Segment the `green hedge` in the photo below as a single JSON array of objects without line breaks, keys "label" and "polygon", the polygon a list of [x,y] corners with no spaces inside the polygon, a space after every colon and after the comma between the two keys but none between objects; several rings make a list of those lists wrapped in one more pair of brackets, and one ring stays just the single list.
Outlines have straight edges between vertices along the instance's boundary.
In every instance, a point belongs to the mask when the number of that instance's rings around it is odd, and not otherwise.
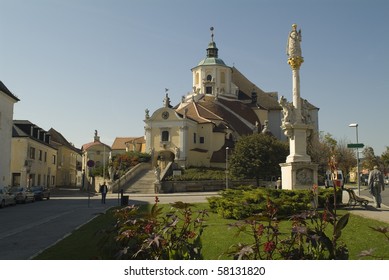
[{"label": "green hedge", "polygon": [[[304,210],[308,210],[312,208],[312,204],[313,194],[311,190],[278,190],[266,188],[255,188],[251,186],[242,186],[236,189],[230,189],[221,191],[219,197],[212,197],[208,198],[210,208],[224,218],[243,219],[256,214],[260,214],[266,212],[268,201],[277,208],[277,217],[288,217],[293,214],[300,212]],[[319,189],[318,202],[318,207],[322,208],[327,204],[333,204],[333,188],[327,189]],[[341,200],[337,198],[339,203]]]}]

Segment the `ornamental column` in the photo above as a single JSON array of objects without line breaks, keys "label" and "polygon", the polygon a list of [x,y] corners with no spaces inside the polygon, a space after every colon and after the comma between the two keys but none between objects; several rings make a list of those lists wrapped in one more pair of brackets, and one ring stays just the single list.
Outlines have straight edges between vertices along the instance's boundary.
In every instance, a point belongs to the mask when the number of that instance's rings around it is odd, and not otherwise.
[{"label": "ornamental column", "polygon": [[281,96],[279,103],[283,110],[282,129],[285,135],[289,137],[290,152],[285,163],[280,164],[282,173],[282,189],[289,189],[310,188],[313,184],[317,184],[317,164],[311,163],[311,159],[307,152],[307,138],[312,133],[313,127],[308,118],[302,114],[302,106],[300,92],[300,78],[299,71],[301,66],[304,61],[302,54],[300,42],[301,42],[301,30],[297,31],[297,25],[293,24],[288,38],[287,47],[288,63],[292,70],[292,103],[288,102],[285,97]]}]

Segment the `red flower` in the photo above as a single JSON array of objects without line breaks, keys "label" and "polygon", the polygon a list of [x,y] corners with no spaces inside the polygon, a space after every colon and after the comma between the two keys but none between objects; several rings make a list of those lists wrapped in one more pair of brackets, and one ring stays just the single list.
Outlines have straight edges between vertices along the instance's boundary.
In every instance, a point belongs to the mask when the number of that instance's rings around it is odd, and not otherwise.
[{"label": "red flower", "polygon": [[275,243],[273,241],[269,241],[265,243],[264,246],[264,250],[267,254],[268,253],[272,252],[275,248]]},{"label": "red flower", "polygon": [[152,233],[153,229],[153,225],[150,223],[146,225],[145,228],[145,232],[148,234]]}]

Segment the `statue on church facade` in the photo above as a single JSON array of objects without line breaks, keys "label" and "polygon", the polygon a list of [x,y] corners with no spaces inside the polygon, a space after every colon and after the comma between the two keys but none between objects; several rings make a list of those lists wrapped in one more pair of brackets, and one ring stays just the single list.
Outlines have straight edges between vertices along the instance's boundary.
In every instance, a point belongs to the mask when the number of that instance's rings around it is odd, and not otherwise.
[{"label": "statue on church facade", "polygon": [[166,93],[165,97],[163,101],[164,107],[169,108],[171,107],[170,103],[170,99],[167,92]]}]

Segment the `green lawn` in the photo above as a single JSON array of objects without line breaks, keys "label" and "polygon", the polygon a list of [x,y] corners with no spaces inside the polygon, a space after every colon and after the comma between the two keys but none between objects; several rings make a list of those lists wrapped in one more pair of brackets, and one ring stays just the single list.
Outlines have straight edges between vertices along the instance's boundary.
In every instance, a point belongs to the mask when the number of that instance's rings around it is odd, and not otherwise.
[{"label": "green lawn", "polygon": [[[35,259],[51,260],[92,259],[99,259],[103,258],[101,252],[103,231],[112,227],[116,223],[112,215],[112,211],[108,211],[107,214],[100,215],[87,224],[83,226],[61,241],[52,247],[39,254]],[[346,227],[342,232],[341,240],[347,245],[350,255],[350,259],[354,260],[359,259],[358,255],[362,250],[374,249],[374,254],[389,259],[389,243],[383,234],[373,231],[368,227],[389,226],[389,225],[378,221],[364,218],[352,214]],[[202,238],[204,259],[210,260],[225,259],[229,258],[222,254],[233,244],[240,242],[249,242],[248,237],[242,235],[235,237],[236,230],[228,225],[237,221],[224,219],[213,213],[209,213],[206,223],[207,226],[204,231]],[[290,223],[286,221],[280,224],[281,231],[290,232]],[[202,204],[195,204],[197,209],[208,209],[208,203]],[[338,210],[338,215],[346,214],[345,210]]]}]

